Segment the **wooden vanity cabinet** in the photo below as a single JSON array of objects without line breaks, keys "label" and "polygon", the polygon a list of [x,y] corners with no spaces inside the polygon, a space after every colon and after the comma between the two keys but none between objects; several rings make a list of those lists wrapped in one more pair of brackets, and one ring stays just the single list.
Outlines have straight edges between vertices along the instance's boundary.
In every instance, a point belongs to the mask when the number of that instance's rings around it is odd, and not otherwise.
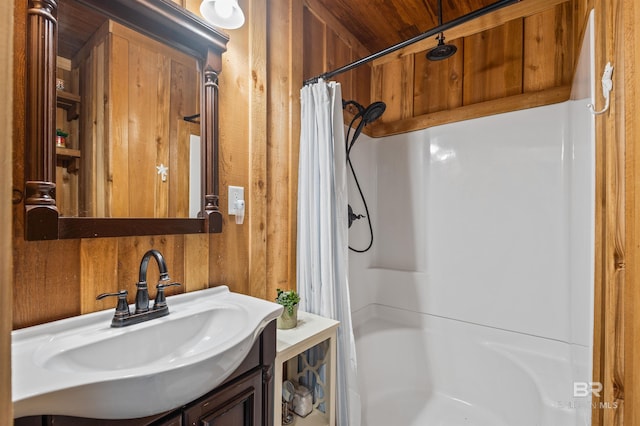
[{"label": "wooden vanity cabinet", "polygon": [[276,324],[273,320],[264,330],[241,365],[218,387],[202,397],[173,411],[143,418],[126,420],[108,420],[92,419],[55,415],[27,417],[15,420],[14,426],[215,426],[273,426],[273,372],[276,349]]}]

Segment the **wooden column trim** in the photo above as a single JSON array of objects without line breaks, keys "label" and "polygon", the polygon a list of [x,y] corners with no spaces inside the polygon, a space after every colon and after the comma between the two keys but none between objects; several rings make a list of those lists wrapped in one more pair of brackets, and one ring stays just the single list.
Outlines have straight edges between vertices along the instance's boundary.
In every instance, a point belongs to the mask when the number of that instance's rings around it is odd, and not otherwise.
[{"label": "wooden column trim", "polygon": [[58,213],[55,203],[55,145],[53,141],[55,133],[56,106],[56,91],[55,86],[57,39],[57,0],[29,0],[27,14],[27,33],[26,120],[29,124],[26,129],[27,140],[25,162],[25,236],[26,240],[41,239],[58,239]]},{"label": "wooden column trim", "polygon": [[[219,118],[219,93],[218,76],[222,66],[220,55],[209,49],[203,73],[203,87],[201,111],[207,111],[205,105],[209,105],[213,114],[201,116],[203,122],[201,140],[201,152],[206,154],[202,156],[203,166],[202,186],[205,196],[204,204],[205,232],[212,233],[222,233],[222,215],[219,209],[219,179],[218,166],[219,156],[218,152],[219,148],[218,130]],[[213,149],[206,149],[207,145]]]},{"label": "wooden column trim", "polygon": [[28,140],[38,140],[37,144],[28,144],[29,149],[27,153],[26,175],[28,181],[42,181],[53,182],[55,175],[55,147],[53,142],[56,113],[55,109],[56,97],[55,81],[56,69],[57,34],[57,0],[30,0],[27,15],[27,119],[30,124],[26,130]]},{"label": "wooden column trim", "polygon": [[3,141],[0,145],[0,196],[3,201],[0,205],[0,424],[9,425],[13,423],[11,388],[11,343],[13,287],[12,207],[9,202],[12,192],[12,175],[13,171],[12,148],[14,135],[13,130],[14,123],[13,114],[13,74],[14,42],[13,38],[14,30],[14,0],[5,0],[0,3],[0,26],[3,30],[3,36],[0,40],[0,81],[4,82],[0,88],[0,137]]}]

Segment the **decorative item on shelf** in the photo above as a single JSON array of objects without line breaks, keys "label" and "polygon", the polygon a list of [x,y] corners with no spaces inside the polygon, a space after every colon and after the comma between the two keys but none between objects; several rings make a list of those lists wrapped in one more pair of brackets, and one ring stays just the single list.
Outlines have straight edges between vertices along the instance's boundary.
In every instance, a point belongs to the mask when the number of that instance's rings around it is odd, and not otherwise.
[{"label": "decorative item on shelf", "polygon": [[66,148],[66,138],[68,137],[68,133],[60,129],[56,129],[56,146],[59,147]]},{"label": "decorative item on shelf", "polygon": [[162,162],[160,165],[156,166],[157,174],[161,176],[161,178],[162,182],[166,182],[167,180],[168,175],[169,167],[164,165]]},{"label": "decorative item on shelf", "polygon": [[282,383],[282,425],[288,425],[292,423],[294,419],[291,410],[291,404],[295,394],[295,386],[291,381],[287,380]]},{"label": "decorative item on shelf", "polygon": [[297,385],[295,391],[292,402],[292,406],[293,410],[297,415],[301,417],[305,417],[310,414],[313,409],[313,399],[311,391],[306,387],[302,385]]},{"label": "decorative item on shelf", "polygon": [[56,88],[57,90],[64,91],[65,89],[65,82],[64,80],[60,78],[56,78]]},{"label": "decorative item on shelf", "polygon": [[295,290],[284,291],[280,289],[277,289],[277,296],[275,302],[281,304],[285,308],[282,314],[277,319],[277,328],[282,329],[290,329],[297,326],[297,317],[298,305],[300,301],[300,297]]}]

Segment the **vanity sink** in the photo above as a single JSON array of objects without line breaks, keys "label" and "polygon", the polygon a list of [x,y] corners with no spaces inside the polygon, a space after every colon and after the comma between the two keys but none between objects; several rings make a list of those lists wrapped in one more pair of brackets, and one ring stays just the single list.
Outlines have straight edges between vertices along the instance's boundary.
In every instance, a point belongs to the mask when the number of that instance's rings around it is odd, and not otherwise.
[{"label": "vanity sink", "polygon": [[229,291],[227,286],[167,297],[170,315],[122,328],[111,328],[113,309],[80,316],[14,331],[12,335],[12,365],[14,414],[16,418],[30,415],[55,414],[106,419],[122,419],[142,417],[169,411],[201,396],[222,383],[241,363],[266,325],[281,314],[282,307],[274,303]]}]

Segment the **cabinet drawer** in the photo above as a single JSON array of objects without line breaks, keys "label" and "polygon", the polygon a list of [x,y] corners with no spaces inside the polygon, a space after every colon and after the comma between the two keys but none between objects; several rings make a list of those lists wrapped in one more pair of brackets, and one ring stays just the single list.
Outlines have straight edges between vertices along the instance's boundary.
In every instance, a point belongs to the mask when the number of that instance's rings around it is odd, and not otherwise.
[{"label": "cabinet drawer", "polygon": [[230,383],[212,394],[192,407],[185,410],[184,415],[184,426],[257,426],[262,424],[262,370],[258,370],[235,382]]}]

